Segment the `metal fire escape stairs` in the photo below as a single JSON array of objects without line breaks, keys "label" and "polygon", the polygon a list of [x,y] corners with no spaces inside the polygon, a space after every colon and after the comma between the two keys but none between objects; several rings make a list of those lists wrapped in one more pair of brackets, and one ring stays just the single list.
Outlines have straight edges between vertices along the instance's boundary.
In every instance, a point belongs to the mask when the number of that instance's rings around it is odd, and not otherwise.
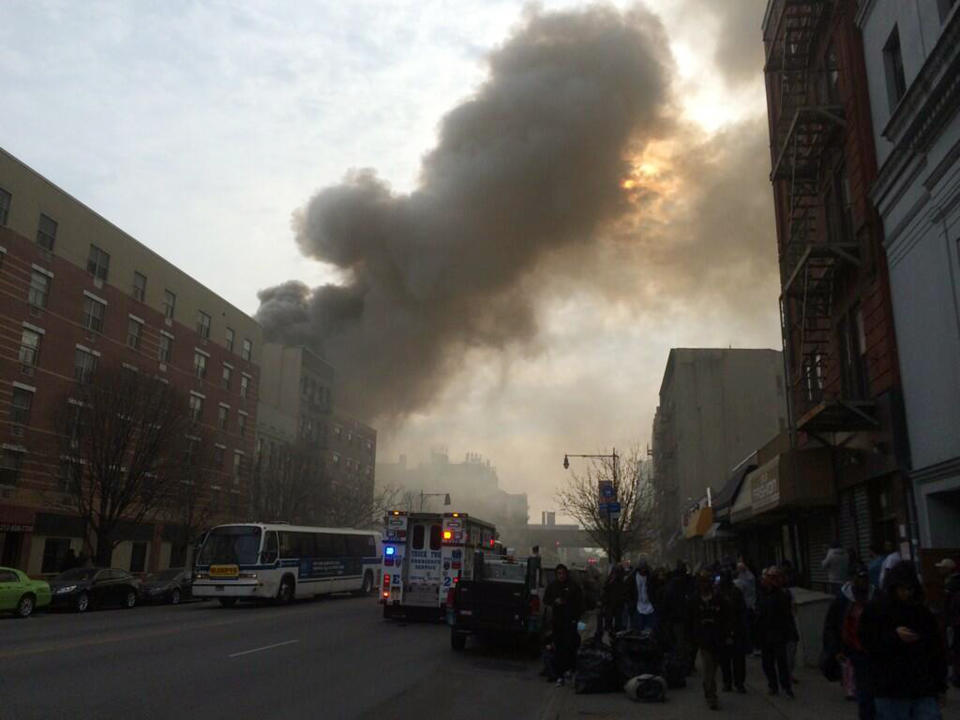
[{"label": "metal fire escape stairs", "polygon": [[786,181],[789,193],[785,221],[787,232],[780,247],[781,299],[781,319],[793,408],[798,418],[824,401],[824,385],[830,361],[833,326],[834,291],[837,275],[844,263],[860,265],[858,245],[850,239],[832,238],[824,220],[824,153],[837,140],[845,126],[843,108],[836,99],[831,102],[829,87],[830,72],[836,72],[829,59],[815,68],[814,52],[817,40],[822,38],[836,4],[835,0],[781,0],[774,9],[772,41],[769,46],[765,72],[775,75],[772,86],[779,95],[779,111],[773,128],[775,159],[770,181]]}]

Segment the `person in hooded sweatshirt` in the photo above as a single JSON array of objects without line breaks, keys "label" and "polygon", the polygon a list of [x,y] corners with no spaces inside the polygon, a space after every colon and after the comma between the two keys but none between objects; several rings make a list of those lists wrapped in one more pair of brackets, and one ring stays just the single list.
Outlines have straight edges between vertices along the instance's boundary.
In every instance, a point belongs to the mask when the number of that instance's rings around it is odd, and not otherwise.
[{"label": "person in hooded sweatshirt", "polygon": [[882,592],[867,604],[860,619],[858,637],[868,657],[870,682],[875,699],[877,720],[941,720],[941,707],[945,701],[947,662],[936,619],[930,609],[926,607],[916,568],[912,561],[902,560],[885,574]]},{"label": "person in hooded sweatshirt", "polygon": [[853,579],[844,584],[839,595],[832,603],[827,615],[823,632],[823,647],[841,666],[845,664],[853,669],[854,696],[858,704],[858,720],[872,720],[876,717],[874,700],[869,677],[869,668],[867,655],[859,637],[859,628],[863,612],[874,593],[867,566],[860,564],[855,568]]}]

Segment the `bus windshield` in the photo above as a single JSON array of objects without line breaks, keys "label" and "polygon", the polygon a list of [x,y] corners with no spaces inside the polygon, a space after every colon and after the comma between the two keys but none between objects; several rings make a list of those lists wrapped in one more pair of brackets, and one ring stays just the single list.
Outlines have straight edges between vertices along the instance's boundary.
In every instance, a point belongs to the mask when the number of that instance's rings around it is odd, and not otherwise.
[{"label": "bus windshield", "polygon": [[196,562],[201,565],[222,564],[253,565],[257,563],[261,539],[261,531],[260,527],[242,526],[226,526],[215,528],[208,533]]}]

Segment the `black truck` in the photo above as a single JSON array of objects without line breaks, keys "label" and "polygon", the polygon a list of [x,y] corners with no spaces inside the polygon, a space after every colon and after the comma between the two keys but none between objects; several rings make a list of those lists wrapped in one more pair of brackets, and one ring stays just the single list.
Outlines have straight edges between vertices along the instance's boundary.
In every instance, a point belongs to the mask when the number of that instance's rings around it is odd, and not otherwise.
[{"label": "black truck", "polygon": [[447,622],[451,629],[451,647],[455,650],[464,650],[468,636],[473,635],[486,639],[515,639],[521,641],[534,641],[539,637],[541,620],[542,575],[539,556],[518,560],[508,557],[482,557],[478,554],[475,563],[474,579],[460,581],[449,594],[447,600]]}]

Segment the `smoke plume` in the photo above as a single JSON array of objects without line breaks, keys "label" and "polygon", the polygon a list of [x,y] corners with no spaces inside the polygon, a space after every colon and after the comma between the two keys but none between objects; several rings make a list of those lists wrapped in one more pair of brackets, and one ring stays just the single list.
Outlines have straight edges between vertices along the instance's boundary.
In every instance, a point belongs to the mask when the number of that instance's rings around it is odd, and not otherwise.
[{"label": "smoke plume", "polygon": [[367,419],[400,418],[430,405],[469,347],[501,348],[530,343],[537,335],[536,292],[525,281],[538,266],[563,249],[596,243],[603,231],[637,208],[622,185],[632,171],[630,159],[642,154],[650,143],[672,133],[674,112],[669,91],[673,68],[665,31],[656,17],[640,8],[624,14],[605,6],[561,14],[530,11],[512,37],[489,56],[489,78],[473,95],[441,119],[437,146],[423,158],[418,187],[409,194],[397,193],[371,169],[350,171],[341,184],[319,191],[293,219],[296,241],[305,256],[334,265],[343,273],[343,284],[310,288],[296,280],[261,291],[258,317],[269,340],[308,345],[322,353],[338,371],[337,402]]}]

